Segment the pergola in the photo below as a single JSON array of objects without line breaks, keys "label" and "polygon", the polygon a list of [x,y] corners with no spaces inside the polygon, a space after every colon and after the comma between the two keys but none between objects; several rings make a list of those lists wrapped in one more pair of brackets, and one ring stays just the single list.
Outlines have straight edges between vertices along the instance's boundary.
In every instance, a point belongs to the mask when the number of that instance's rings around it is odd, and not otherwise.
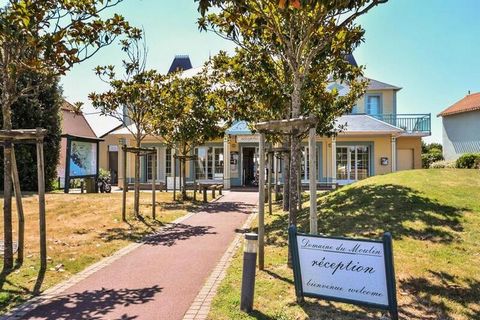
[{"label": "pergola", "polygon": [[311,117],[303,117],[281,120],[275,120],[256,123],[255,127],[260,134],[259,153],[259,190],[258,231],[259,251],[258,249],[259,259],[259,269],[264,270],[264,247],[265,229],[264,220],[265,206],[264,202],[265,198],[265,134],[296,135],[300,136],[309,131],[309,180],[310,202],[310,234],[317,234],[316,187],[316,149],[315,145],[317,117],[309,116]]},{"label": "pergola", "polygon": [[[12,178],[16,201],[19,227],[18,238],[18,258],[19,262],[23,262],[24,248],[24,214],[22,202],[22,197],[18,172],[14,149],[14,144],[36,144],[37,162],[38,199],[39,203],[40,254],[40,274],[45,272],[47,265],[46,221],[45,196],[44,158],[43,146],[45,136],[47,133],[47,129],[38,128],[34,129],[0,130],[0,144],[3,146],[5,154],[10,151],[11,157]],[[10,247],[12,243],[4,243],[4,248]],[[5,206],[9,199],[4,198]],[[11,210],[11,203],[9,209],[5,207],[5,210]]]}]

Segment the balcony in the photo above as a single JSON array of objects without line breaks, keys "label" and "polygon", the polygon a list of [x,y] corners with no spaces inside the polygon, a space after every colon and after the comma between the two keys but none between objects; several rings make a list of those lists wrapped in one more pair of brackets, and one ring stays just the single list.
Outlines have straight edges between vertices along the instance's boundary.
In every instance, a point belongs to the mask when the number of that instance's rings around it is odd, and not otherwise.
[{"label": "balcony", "polygon": [[425,134],[430,135],[431,131],[431,114],[376,114],[371,116],[377,119],[395,126],[404,130],[408,133],[415,134]]}]

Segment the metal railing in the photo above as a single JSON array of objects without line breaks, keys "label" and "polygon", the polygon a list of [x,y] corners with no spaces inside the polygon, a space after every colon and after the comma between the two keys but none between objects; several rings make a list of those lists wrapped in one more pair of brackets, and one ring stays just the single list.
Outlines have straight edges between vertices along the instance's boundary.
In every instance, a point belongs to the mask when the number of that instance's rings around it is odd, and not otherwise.
[{"label": "metal railing", "polygon": [[416,132],[425,133],[431,133],[431,114],[376,114],[371,116],[377,119],[395,126],[404,130],[409,133],[418,133]]}]

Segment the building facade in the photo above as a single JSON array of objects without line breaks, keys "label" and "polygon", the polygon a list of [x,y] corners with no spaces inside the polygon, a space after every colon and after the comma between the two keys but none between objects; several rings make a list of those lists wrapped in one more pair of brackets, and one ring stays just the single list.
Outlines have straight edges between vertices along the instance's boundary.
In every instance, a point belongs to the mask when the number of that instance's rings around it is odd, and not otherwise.
[{"label": "building facade", "polygon": [[452,161],[456,159],[465,153],[480,153],[480,93],[468,94],[468,95],[443,111],[438,116],[442,116],[442,131],[443,153],[445,160]]},{"label": "building facade", "polygon": [[[329,184],[346,184],[372,176],[396,171],[421,168],[421,138],[430,135],[431,114],[399,114],[397,108],[397,94],[402,88],[368,78],[369,84],[366,93],[357,103],[350,114],[342,116],[336,120],[338,125],[345,125],[346,129],[333,138],[317,136],[316,147],[317,182]],[[255,184],[259,159],[258,155],[259,135],[251,132],[246,121],[237,121],[227,130],[223,139],[211,141],[202,146],[198,146],[193,153],[199,158],[196,162],[187,164],[187,179],[207,182],[222,182],[226,188],[245,186]],[[141,181],[146,183],[152,180],[152,162],[156,161],[156,177],[168,185],[172,185],[174,172],[174,151],[156,137],[146,137],[143,143],[143,147],[153,147],[157,149],[156,155],[148,155],[141,160]],[[105,169],[114,170],[118,173],[118,181],[123,181],[121,166],[123,162],[120,144],[125,143],[130,146],[134,141],[126,128],[120,127],[103,136],[104,141],[100,144],[100,166]],[[308,153],[308,144],[305,139],[302,154],[301,181],[307,185],[309,168]],[[134,177],[133,155],[128,155],[127,164],[127,179],[130,183]],[[283,168],[283,162],[278,158],[273,164],[281,179]],[[328,88],[336,88],[340,94],[349,86],[333,83]]]}]

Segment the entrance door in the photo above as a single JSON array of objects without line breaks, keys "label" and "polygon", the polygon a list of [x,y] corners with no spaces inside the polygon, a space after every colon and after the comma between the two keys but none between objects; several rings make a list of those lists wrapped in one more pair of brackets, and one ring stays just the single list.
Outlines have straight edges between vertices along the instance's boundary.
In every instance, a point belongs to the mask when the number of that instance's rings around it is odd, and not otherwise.
[{"label": "entrance door", "polygon": [[336,166],[337,181],[341,184],[347,184],[359,180],[367,178],[369,176],[370,158],[368,146],[360,145],[355,146],[341,146],[337,147],[336,162]]},{"label": "entrance door", "polygon": [[252,186],[256,184],[256,180],[255,178],[257,167],[256,147],[242,147],[242,176],[243,180],[242,182],[243,186]]},{"label": "entrance door", "polygon": [[108,157],[108,161],[109,169],[111,177],[111,182],[114,186],[118,184],[118,149],[116,150],[113,148],[109,148]]}]

